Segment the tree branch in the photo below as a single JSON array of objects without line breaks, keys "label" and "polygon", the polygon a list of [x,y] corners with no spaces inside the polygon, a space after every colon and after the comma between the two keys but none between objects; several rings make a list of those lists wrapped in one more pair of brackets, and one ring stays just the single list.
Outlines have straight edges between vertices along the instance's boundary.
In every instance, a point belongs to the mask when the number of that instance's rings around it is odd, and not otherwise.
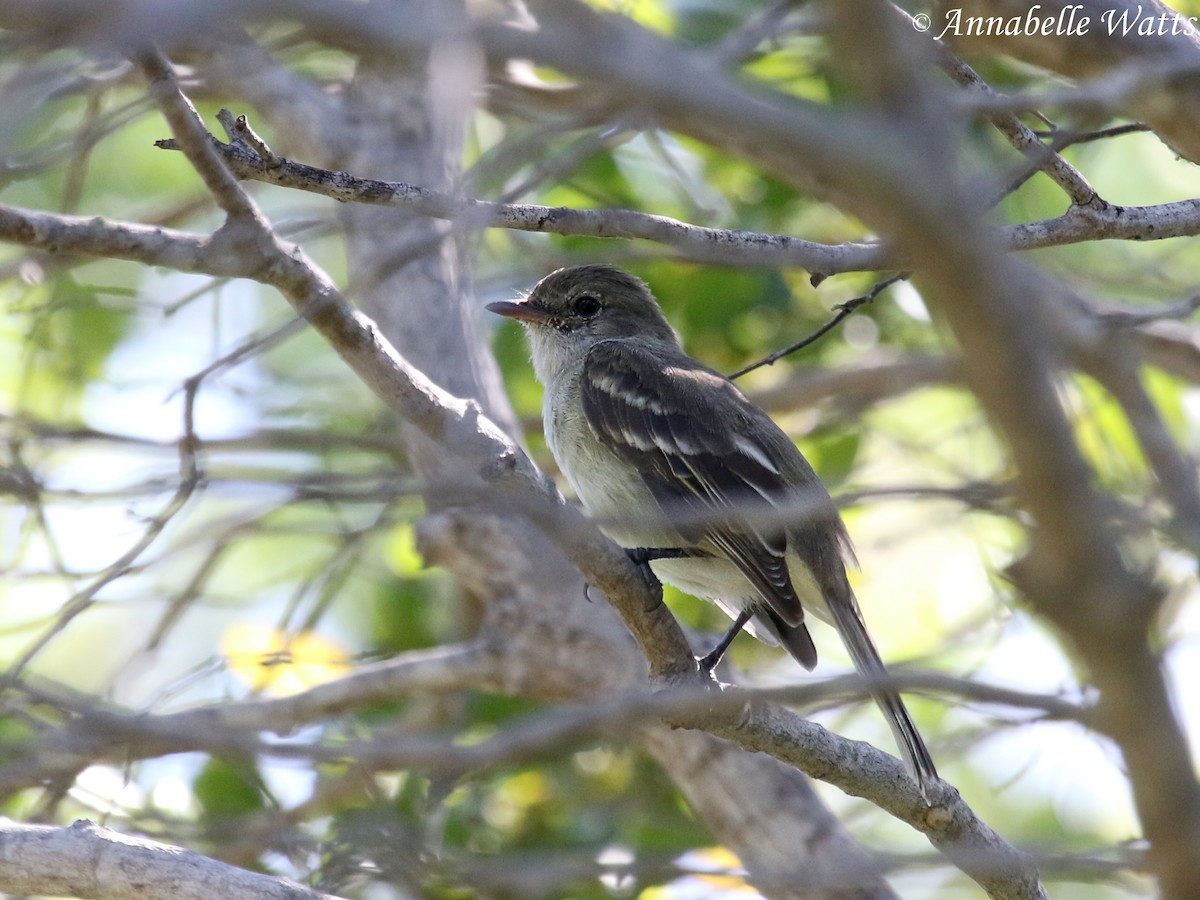
[{"label": "tree branch", "polygon": [[0,817],[0,892],[10,896],[35,895],[70,896],[90,900],[142,900],[147,897],[171,897],[180,900],[228,900],[240,897],[254,897],[263,900],[339,900],[286,879],[240,869],[183,848],[124,835],[82,819],[67,827],[22,825]]},{"label": "tree branch", "polygon": [[[341,201],[400,207],[428,216],[462,223],[464,228],[490,227],[565,235],[648,240],[679,251],[688,260],[732,267],[796,267],[824,275],[905,267],[905,260],[883,243],[854,242],[835,245],[821,244],[786,235],[710,228],[638,211],[614,209],[593,210],[500,203],[450,195],[411,184],[362,178],[345,172],[322,169],[279,157],[265,159],[244,145],[212,140],[212,145],[238,177],[314,193]],[[1200,235],[1200,199],[1137,207],[1115,207],[1096,197],[1092,190],[1089,203],[1074,204],[1057,218],[997,227],[996,236],[999,247],[1021,251],[1099,240],[1146,241]],[[1063,179],[1075,194],[1085,189],[1064,175]],[[179,149],[169,140],[156,142],[161,149]]]},{"label": "tree branch", "polygon": [[[238,177],[322,195],[339,201],[398,207],[439,219],[461,222],[464,228],[499,228],[552,234],[648,240],[679,250],[686,259],[736,267],[755,266],[797,267],[826,274],[878,268],[885,262],[881,247],[870,243],[822,244],[784,235],[709,228],[639,211],[615,209],[594,210],[502,203],[455,196],[411,184],[362,178],[349,173],[318,168],[281,157],[265,158],[240,142],[223,143],[213,138],[212,145]],[[174,150],[180,147],[169,139],[155,142],[160,149]]]}]

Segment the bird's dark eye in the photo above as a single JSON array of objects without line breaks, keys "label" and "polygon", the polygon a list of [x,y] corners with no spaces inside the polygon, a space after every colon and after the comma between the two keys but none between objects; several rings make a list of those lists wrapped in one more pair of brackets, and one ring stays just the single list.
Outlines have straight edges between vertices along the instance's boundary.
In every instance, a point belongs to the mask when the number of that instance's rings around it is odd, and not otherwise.
[{"label": "bird's dark eye", "polygon": [[573,308],[575,313],[580,316],[586,318],[590,318],[596,315],[600,310],[602,306],[601,301],[595,296],[588,294],[582,294],[574,300]]}]

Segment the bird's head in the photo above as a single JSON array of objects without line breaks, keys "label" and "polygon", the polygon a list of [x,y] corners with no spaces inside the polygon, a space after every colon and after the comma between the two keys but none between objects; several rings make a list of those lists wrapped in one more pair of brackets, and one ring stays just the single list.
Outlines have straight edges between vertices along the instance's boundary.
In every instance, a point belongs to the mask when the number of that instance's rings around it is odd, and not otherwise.
[{"label": "bird's head", "polygon": [[679,348],[678,339],[646,284],[639,279],[611,266],[588,265],[560,269],[544,277],[526,297],[513,301],[501,301],[488,304],[487,310],[520,321],[529,335],[535,364],[540,379],[584,353],[595,343],[602,340],[631,339],[668,343],[671,348]]}]

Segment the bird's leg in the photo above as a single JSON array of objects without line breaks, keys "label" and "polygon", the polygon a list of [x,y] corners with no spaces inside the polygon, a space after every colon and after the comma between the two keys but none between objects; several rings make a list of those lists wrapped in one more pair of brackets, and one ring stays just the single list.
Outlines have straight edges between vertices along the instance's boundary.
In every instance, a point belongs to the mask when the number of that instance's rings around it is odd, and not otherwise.
[{"label": "bird's leg", "polygon": [[747,607],[742,609],[730,627],[714,648],[707,654],[697,660],[700,670],[707,674],[711,673],[722,658],[726,650],[751,617],[753,612],[751,608]]}]

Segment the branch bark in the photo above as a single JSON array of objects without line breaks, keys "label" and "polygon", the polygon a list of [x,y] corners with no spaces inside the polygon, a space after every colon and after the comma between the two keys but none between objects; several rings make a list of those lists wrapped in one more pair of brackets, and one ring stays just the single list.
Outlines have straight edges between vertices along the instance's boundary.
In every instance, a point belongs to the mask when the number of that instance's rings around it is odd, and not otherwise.
[{"label": "branch bark", "polygon": [[[712,228],[633,210],[615,209],[583,209],[500,203],[448,194],[411,183],[370,179],[296,162],[285,158],[265,159],[244,145],[214,141],[214,146],[239,178],[310,192],[345,202],[392,206],[455,223],[466,234],[481,228],[497,228],[563,235],[648,240],[679,251],[684,260],[735,267],[797,267],[824,276],[856,271],[910,268],[909,262],[884,243],[850,242],[836,245],[815,243],[794,236]],[[1085,203],[1073,204],[1059,217],[997,227],[995,238],[998,248],[1023,251],[1101,240],[1149,241],[1200,235],[1200,200],[1187,200],[1141,207],[1113,206],[1090,192]],[[159,141],[159,148],[178,149],[172,141]],[[1085,191],[1078,183],[1070,182],[1073,193]]]},{"label": "branch bark", "polygon": [[10,896],[33,895],[68,896],[89,900],[141,900],[147,896],[177,898],[181,900],[228,900],[235,897],[254,897],[263,900],[339,900],[335,896],[307,888],[289,880],[240,869],[183,848],[125,835],[81,819],[68,827],[22,825],[0,817],[0,892]]}]

